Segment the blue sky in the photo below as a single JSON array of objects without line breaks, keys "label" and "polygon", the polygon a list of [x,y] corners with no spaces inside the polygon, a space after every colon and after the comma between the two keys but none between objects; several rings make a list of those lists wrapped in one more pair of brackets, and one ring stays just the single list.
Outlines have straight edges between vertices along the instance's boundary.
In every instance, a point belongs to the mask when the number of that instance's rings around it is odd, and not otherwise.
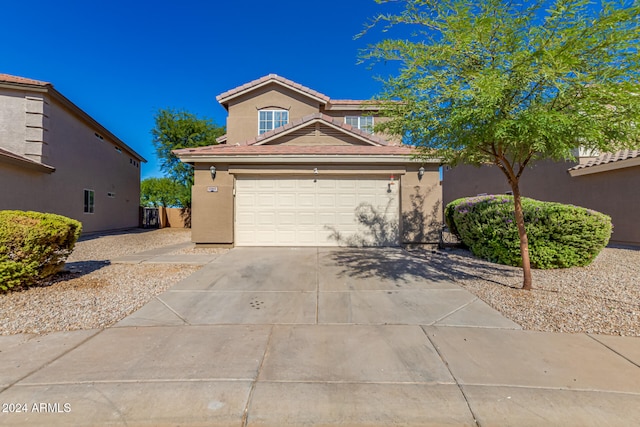
[{"label": "blue sky", "polygon": [[374,76],[391,74],[391,67],[380,65],[373,70],[357,63],[358,50],[386,35],[378,29],[357,40],[352,39],[371,18],[396,6],[376,4],[373,0],[327,0],[320,2],[297,0],[260,1],[252,0],[213,1],[197,0],[166,1],[134,0],[87,1],[55,0],[33,0],[28,2],[3,2],[3,24],[0,28],[0,39],[4,41],[0,51],[0,72],[51,82],[55,88],[148,160],[142,169],[142,178],[160,175],[150,136],[154,113],[160,108],[183,109],[212,119],[219,125],[225,124],[226,112],[215,100],[216,95],[269,73],[275,73],[317,90],[333,98],[370,99],[381,89]]}]

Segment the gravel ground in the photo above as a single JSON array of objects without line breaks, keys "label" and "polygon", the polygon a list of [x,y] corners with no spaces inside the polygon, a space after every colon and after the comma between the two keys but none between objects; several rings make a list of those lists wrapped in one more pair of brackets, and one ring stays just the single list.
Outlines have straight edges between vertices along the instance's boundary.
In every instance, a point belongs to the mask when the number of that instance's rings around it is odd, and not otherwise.
[{"label": "gravel ground", "polygon": [[[424,260],[424,265],[444,272],[459,284],[517,323],[530,330],[577,333],[581,332],[614,335],[640,336],[640,249],[606,248],[589,267],[533,271],[533,292],[521,291],[521,270],[476,259],[467,251],[459,249],[432,252],[426,251],[409,251],[411,255]],[[40,285],[0,295],[0,335],[23,333],[43,333],[66,330],[101,328],[112,325],[199,268],[191,265],[127,264],[109,264],[109,259],[173,244],[190,241],[190,229],[138,230],[125,233],[96,235],[81,238],[67,263],[67,271]],[[195,248],[187,246],[173,253],[223,253],[227,249]]]},{"label": "gravel ground", "polygon": [[109,259],[172,244],[190,241],[190,230],[181,229],[143,230],[137,229],[126,233],[95,235],[81,238],[66,264],[67,272],[60,273],[41,285],[0,295],[0,335],[23,333],[44,333],[56,331],[101,328],[111,325],[138,309],[156,295],[164,291],[199,268],[191,265],[127,264],[109,264]]},{"label": "gravel ground", "polygon": [[522,270],[476,259],[468,251],[459,249],[431,254],[431,258],[452,276],[456,282],[474,294],[507,317],[529,330],[557,332],[605,334],[609,335],[640,336],[640,249],[607,247],[603,250],[592,264],[586,267],[576,267],[568,269],[532,270],[534,290],[522,292]]}]

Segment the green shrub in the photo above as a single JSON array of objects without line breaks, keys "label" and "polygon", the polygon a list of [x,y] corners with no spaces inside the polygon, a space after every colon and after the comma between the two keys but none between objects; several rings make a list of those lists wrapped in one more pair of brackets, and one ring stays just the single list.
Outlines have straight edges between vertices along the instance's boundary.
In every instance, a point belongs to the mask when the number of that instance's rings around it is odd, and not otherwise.
[{"label": "green shrub", "polygon": [[39,280],[58,272],[63,266],[65,261],[72,251],[81,231],[81,222],[59,215],[35,212],[13,211],[0,211],[0,290],[4,291],[17,286],[28,286]]},{"label": "green shrub", "polygon": [[[522,203],[528,239],[531,264],[533,268],[547,269],[589,265],[608,242],[612,231],[611,218],[599,212],[575,206],[523,198]],[[504,195],[490,195],[459,199],[452,202],[445,208],[445,220],[449,227],[476,256],[490,261],[513,266],[522,266],[519,236],[515,221],[513,197]]]}]

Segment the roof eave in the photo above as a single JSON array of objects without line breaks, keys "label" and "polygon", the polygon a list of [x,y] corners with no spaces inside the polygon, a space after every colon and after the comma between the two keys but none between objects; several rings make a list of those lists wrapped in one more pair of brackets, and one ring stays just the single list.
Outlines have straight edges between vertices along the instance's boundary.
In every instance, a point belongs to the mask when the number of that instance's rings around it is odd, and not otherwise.
[{"label": "roof eave", "polygon": [[424,160],[415,158],[410,154],[387,154],[381,155],[377,154],[367,155],[359,154],[355,155],[335,154],[253,154],[249,155],[243,154],[232,155],[210,154],[184,154],[176,153],[182,162],[189,163],[225,163],[229,164],[246,163],[279,164],[329,163],[342,164],[355,164],[359,163],[374,164],[422,163],[428,163],[439,164],[441,159],[434,159]]},{"label": "roof eave", "polygon": [[249,93],[266,86],[270,84],[277,84],[279,85],[318,102],[323,105],[325,105],[329,102],[327,100],[309,93],[303,90],[297,88],[275,79],[271,79],[260,83],[224,97],[220,95],[216,96],[216,100],[228,110],[228,103],[232,100],[247,93]]},{"label": "roof eave", "polygon": [[0,163],[10,164],[11,165],[33,170],[41,172],[50,174],[56,171],[55,167],[33,161],[32,160],[15,155],[7,155],[3,153],[0,153]]},{"label": "roof eave", "polygon": [[615,161],[603,164],[579,168],[568,171],[571,177],[581,176],[586,175],[605,172],[636,166],[640,166],[640,157],[636,157],[627,159]]},{"label": "roof eave", "polygon": [[29,91],[49,94],[61,104],[95,128],[102,134],[109,137],[115,144],[125,150],[139,161],[145,163],[148,161],[99,123],[61,93],[54,88],[52,84],[48,83],[41,85],[23,82],[0,82],[0,88],[29,90]]}]

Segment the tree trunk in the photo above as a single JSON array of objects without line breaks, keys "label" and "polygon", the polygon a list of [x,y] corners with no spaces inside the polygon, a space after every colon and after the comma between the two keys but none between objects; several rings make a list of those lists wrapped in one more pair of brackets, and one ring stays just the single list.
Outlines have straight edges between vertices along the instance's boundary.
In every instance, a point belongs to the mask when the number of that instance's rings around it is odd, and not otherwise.
[{"label": "tree trunk", "polygon": [[532,290],[532,280],[527,233],[526,232],[520,192],[519,187],[519,182],[516,181],[511,183],[514,198],[515,218],[519,234],[523,273],[523,290]]}]

